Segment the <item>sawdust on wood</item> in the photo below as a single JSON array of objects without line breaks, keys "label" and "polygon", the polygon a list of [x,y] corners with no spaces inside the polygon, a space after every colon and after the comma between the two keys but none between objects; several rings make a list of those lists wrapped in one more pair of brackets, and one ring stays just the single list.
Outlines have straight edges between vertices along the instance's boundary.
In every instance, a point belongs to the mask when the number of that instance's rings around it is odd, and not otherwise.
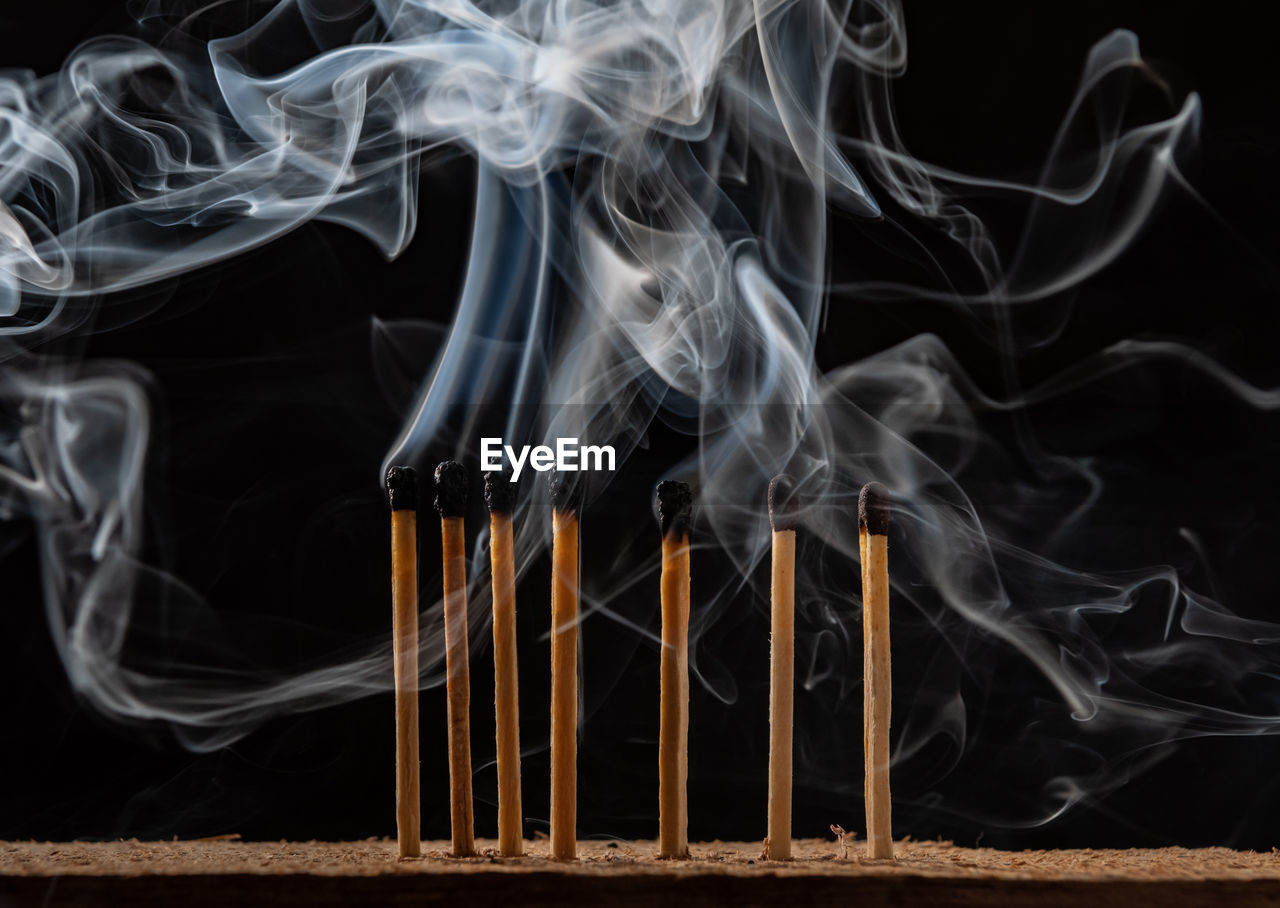
[{"label": "sawdust on wood", "polygon": [[797,840],[791,861],[773,862],[761,859],[760,842],[709,842],[690,845],[691,861],[657,861],[654,841],[589,841],[580,843],[577,861],[553,861],[546,841],[527,841],[525,857],[500,858],[495,840],[478,840],[476,858],[453,859],[449,842],[424,842],[422,858],[399,860],[394,839],[373,839],[357,842],[244,842],[230,836],[191,841],[147,842],[133,840],[106,842],[0,842],[0,877],[207,875],[212,874],[300,874],[324,877],[364,877],[394,874],[448,874],[554,872],[566,875],[640,874],[665,876],[734,875],[874,876],[984,880],[1131,881],[1280,880],[1280,852],[1238,852],[1227,848],[1015,851],[958,847],[946,842],[905,840],[896,844],[894,860],[865,860],[865,841],[848,843],[848,858],[841,859],[842,843],[825,840]]}]

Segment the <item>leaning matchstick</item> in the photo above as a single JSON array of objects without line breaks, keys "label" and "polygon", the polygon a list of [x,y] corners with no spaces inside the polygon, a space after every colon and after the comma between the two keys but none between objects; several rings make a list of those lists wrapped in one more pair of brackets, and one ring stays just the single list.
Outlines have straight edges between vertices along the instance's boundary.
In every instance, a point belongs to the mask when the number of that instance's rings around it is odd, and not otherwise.
[{"label": "leaning matchstick", "polygon": [[889,496],[884,486],[873,481],[862,488],[859,500],[859,523],[862,571],[864,645],[864,731],[865,793],[868,857],[874,859],[893,859],[889,767],[890,753],[889,730],[891,707],[891,683],[889,617],[889,590],[887,560],[887,536],[889,520]]},{"label": "leaning matchstick", "polygon": [[789,860],[791,855],[794,664],[794,609],[796,518],[793,479],[783,473],[772,480],[768,492],[769,517],[772,529],[770,734],[767,857],[772,860]]},{"label": "leaning matchstick", "polygon": [[467,498],[467,472],[458,462],[448,461],[440,464],[435,471],[436,509],[441,519],[444,616],[445,630],[448,743],[451,819],[453,853],[456,858],[475,854],[469,732],[469,683],[467,627],[466,548],[463,517]]},{"label": "leaning matchstick", "polygon": [[418,612],[417,589],[417,491],[415,470],[408,467],[392,466],[387,472],[385,481],[391,512],[393,636],[393,661],[396,713],[396,810],[399,853],[403,859],[420,855],[419,735],[418,708]]},{"label": "leaning matchstick", "polygon": [[551,475],[550,484],[553,515],[552,590],[551,600],[552,640],[551,719],[550,738],[551,761],[550,840],[552,858],[569,860],[576,858],[576,748],[578,694],[577,685],[577,632],[579,596],[579,510],[581,505],[578,478],[572,474],[559,473]]},{"label": "leaning matchstick", "polygon": [[490,538],[491,583],[493,602],[493,621],[498,792],[498,824],[500,853],[507,857],[521,856],[523,847],[521,799],[517,654],[516,643],[515,580],[512,517],[515,500],[516,484],[505,471],[486,472],[485,495],[491,516]]},{"label": "leaning matchstick", "polygon": [[659,858],[683,859],[689,857],[687,828],[687,766],[689,691],[688,668],[688,631],[690,604],[689,524],[692,493],[687,483],[676,481],[663,481],[657,487],[656,494],[662,534],[662,562],[660,586],[662,639],[660,685],[659,796]]}]

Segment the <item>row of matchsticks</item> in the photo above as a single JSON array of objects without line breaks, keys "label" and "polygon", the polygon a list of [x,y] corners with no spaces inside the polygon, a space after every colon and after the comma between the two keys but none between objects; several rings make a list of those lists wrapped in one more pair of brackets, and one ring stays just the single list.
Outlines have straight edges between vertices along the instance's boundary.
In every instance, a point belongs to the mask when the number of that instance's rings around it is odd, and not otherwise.
[{"label": "row of matchsticks", "polygon": [[[662,535],[658,857],[687,858],[688,633],[690,602],[690,486],[680,481],[663,481],[655,488]],[[552,858],[568,860],[576,857],[577,644],[579,573],[579,483],[553,473],[551,481],[553,524],[551,611],[550,848]],[[864,735],[867,856],[892,859],[889,776],[890,668],[887,555],[889,497],[883,486],[874,482],[863,487],[859,501],[864,627]],[[393,630],[397,747],[397,823],[400,856],[420,855],[418,678],[417,485],[413,468],[390,467],[385,481],[391,509]],[[452,842],[455,857],[475,854],[470,752],[466,558],[463,517],[469,476],[463,466],[450,460],[435,470],[435,507],[441,518]],[[768,506],[772,532],[770,747],[766,857],[779,861],[791,858],[791,825],[796,511],[794,482],[784,474],[770,482]],[[495,679],[499,849],[503,857],[523,854],[512,514],[516,487],[503,472],[486,473],[485,497],[489,507]]]}]

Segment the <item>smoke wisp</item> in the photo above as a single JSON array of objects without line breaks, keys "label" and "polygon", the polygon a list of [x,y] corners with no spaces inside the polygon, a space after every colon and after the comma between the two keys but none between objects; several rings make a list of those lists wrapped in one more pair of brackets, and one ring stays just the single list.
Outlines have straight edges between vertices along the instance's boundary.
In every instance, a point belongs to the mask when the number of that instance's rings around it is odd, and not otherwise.
[{"label": "smoke wisp", "polygon": [[[224,261],[318,219],[351,228],[393,258],[413,240],[420,216],[420,173],[458,154],[475,160],[474,212],[464,282],[433,362],[371,482],[391,463],[427,464],[433,455],[475,462],[481,425],[498,420],[514,444],[541,444],[565,436],[617,447],[621,468],[657,425],[686,439],[664,471],[696,487],[695,553],[722,567],[718,583],[699,586],[692,630],[696,682],[730,708],[739,695],[734,670],[715,655],[718,630],[767,594],[757,569],[767,555],[766,485],[783,470],[801,480],[801,684],[812,695],[796,737],[802,786],[859,794],[826,757],[851,750],[859,683],[856,494],[872,478],[893,490],[895,632],[914,657],[896,708],[895,770],[908,803],[1011,827],[1039,824],[1115,787],[1187,736],[1271,734],[1280,726],[1280,625],[1239,616],[1168,563],[1105,564],[1078,541],[1099,533],[1097,504],[1118,475],[1104,459],[1048,440],[1036,415],[1160,364],[1216,387],[1234,406],[1274,411],[1280,391],[1258,387],[1191,345],[1142,337],[1114,344],[1042,381],[1022,381],[1019,360],[1063,331],[1083,285],[1124,254],[1170,193],[1194,194],[1181,170],[1201,128],[1198,96],[1175,97],[1143,59],[1135,34],[1115,31],[1092,48],[1059,131],[1031,178],[964,173],[913,156],[895,118],[893,80],[906,70],[908,26],[895,0],[624,0],[281,2],[240,32],[200,37],[203,10],[180,18],[154,0],[140,9],[138,36],[98,38],[78,48],[54,75],[0,71],[0,506],[38,528],[45,611],[60,656],[76,691],[109,716],[169,723],[190,748],[224,747],[275,715],[352,700],[389,687],[388,639],[368,640],[308,669],[241,670],[215,635],[172,658],[174,627],[213,627],[218,607],[169,571],[142,562],[151,379],[130,363],[48,356],[45,345],[148,316],[116,301],[122,292]],[[1002,390],[985,389],[935,333],[825,368],[816,352],[835,308],[875,320],[906,300],[933,300],[959,310],[1001,363]],[[617,604],[653,577],[657,564],[597,575],[584,556],[584,621],[613,621],[650,643],[655,629]],[[992,817],[954,782],[990,762],[1022,768],[1023,801]],[[547,551],[546,491],[522,495],[516,556],[523,576]],[[916,278],[882,265],[883,248],[838,246],[833,223],[852,219],[900,244]],[[437,600],[423,617],[422,684],[440,682],[444,647]],[[1015,743],[986,741],[978,714],[997,707],[1029,730]],[[488,618],[484,571],[473,569],[471,641],[483,649]],[[1018,212],[1016,238],[992,229],[981,212],[990,197]],[[990,660],[1018,666],[1007,679],[985,669]],[[591,496],[607,495],[610,477],[591,477]],[[391,345],[398,327],[375,325]]]}]

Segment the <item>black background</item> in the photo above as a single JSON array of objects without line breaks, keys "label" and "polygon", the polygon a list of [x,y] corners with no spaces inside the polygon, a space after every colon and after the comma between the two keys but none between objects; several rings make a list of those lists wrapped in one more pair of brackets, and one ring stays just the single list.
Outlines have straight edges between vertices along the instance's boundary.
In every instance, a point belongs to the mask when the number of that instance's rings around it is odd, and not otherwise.
[{"label": "black background", "polygon": [[[406,345],[405,361],[389,371],[371,357],[370,320],[426,319],[447,325],[461,278],[471,214],[471,165],[457,159],[423,175],[421,229],[406,254],[389,264],[364,240],[334,226],[312,225],[232,261],[106,304],[118,324],[88,340],[83,354],[137,361],[152,373],[157,433],[149,464],[150,555],[200,592],[229,619],[258,615],[235,658],[244,668],[302,666],[382,633],[387,616],[386,516],[376,472],[434,350],[427,331]],[[1210,352],[1258,387],[1280,386],[1275,274],[1278,142],[1273,14],[1266,3],[1108,2],[1061,4],[908,2],[910,69],[895,87],[902,132],[916,155],[959,169],[999,175],[1032,173],[1071,97],[1088,47],[1116,27],[1130,28],[1177,95],[1198,91],[1205,104],[1204,140],[1187,172],[1217,218],[1182,196],[1171,199],[1122,260],[1085,284],[1065,332],[1019,364],[1029,383],[1126,336],[1178,338]],[[190,753],[164,724],[126,725],[101,717],[72,693],[53,648],[39,600],[32,529],[12,524],[0,612],[0,749],[0,838],[190,837],[235,832],[247,838],[341,839],[394,834],[392,704],[389,693],[318,711],[279,716],[229,748]],[[1118,446],[1146,475],[1107,505],[1116,520],[1170,529],[1135,534],[1134,562],[1171,557],[1178,525],[1218,527],[1221,493],[1249,503],[1247,520],[1207,542],[1213,577],[1189,561],[1193,581],[1215,584],[1230,608],[1249,617],[1274,618],[1279,585],[1272,569],[1280,505],[1273,476],[1280,433],[1277,417],[1233,404],[1216,391],[1159,371],[1153,379],[1178,388],[1178,403],[1152,413]],[[922,791],[906,797],[895,832],[1009,846],[1183,844],[1280,845],[1280,797],[1271,770],[1280,755],[1272,737],[1185,741],[1153,768],[1046,825],[1023,829],[991,821],[1022,796],[1015,786],[971,772],[942,786],[971,786],[984,814],[930,810]],[[586,721],[580,746],[579,821],[582,835],[649,837],[656,832],[657,652],[623,627],[596,619],[583,626]],[[739,699],[726,705],[695,684],[691,733],[690,838],[754,838],[763,835],[767,754],[767,611],[749,600],[705,642],[737,676]],[[817,351],[824,368],[851,361],[927,330],[942,335],[981,384],[998,390],[999,367],[960,311],[920,302],[867,311],[836,307]],[[521,589],[520,625],[526,831],[545,829],[548,767],[544,564],[531,571]],[[51,72],[80,40],[128,25],[128,16],[99,4],[51,0],[0,13],[0,65]],[[797,779],[795,834],[823,835],[831,822],[862,829],[857,685],[848,696],[847,751],[808,755],[823,766]],[[422,694],[424,837],[448,837],[443,690]],[[478,833],[496,833],[488,649],[472,663]],[[642,459],[620,478],[610,506],[644,515],[651,476]],[[683,442],[656,431],[646,458],[660,466]],[[996,705],[983,719],[996,736],[1022,732]],[[1199,496],[1194,483],[1217,473],[1226,453],[1233,473]],[[866,227],[844,225],[833,242],[866,242]],[[656,629],[656,607],[641,601],[632,613]]]}]

